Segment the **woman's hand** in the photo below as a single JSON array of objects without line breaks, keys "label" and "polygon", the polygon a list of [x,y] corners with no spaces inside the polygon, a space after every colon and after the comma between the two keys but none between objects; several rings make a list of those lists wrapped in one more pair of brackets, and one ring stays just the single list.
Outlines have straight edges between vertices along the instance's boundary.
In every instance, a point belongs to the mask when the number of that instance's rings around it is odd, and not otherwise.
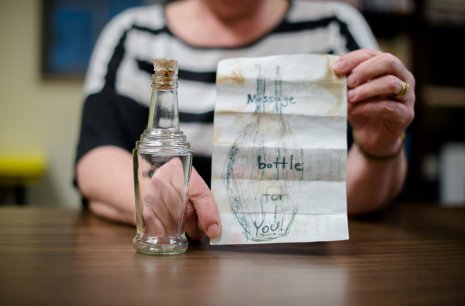
[{"label": "woman's hand", "polygon": [[362,49],[348,53],[336,61],[333,68],[338,75],[347,75],[348,91],[348,118],[358,142],[366,151],[375,156],[388,156],[399,150],[402,145],[402,135],[414,118],[415,86],[415,80],[413,76],[400,60],[391,54],[369,49]]},{"label": "woman's hand", "polygon": [[204,234],[210,238],[214,238],[218,236],[220,231],[220,223],[216,205],[211,192],[207,185],[193,167],[187,194],[187,203],[185,220],[182,215],[184,212],[179,205],[179,196],[182,194],[184,186],[184,171],[183,166],[179,158],[173,158],[154,171],[151,164],[146,163],[142,160],[139,165],[142,172],[145,177],[140,181],[141,187],[140,189],[144,204],[148,209],[144,210],[144,217],[147,229],[153,236],[173,236],[179,229],[179,222],[185,221],[185,229],[187,234],[190,238],[200,240]]}]

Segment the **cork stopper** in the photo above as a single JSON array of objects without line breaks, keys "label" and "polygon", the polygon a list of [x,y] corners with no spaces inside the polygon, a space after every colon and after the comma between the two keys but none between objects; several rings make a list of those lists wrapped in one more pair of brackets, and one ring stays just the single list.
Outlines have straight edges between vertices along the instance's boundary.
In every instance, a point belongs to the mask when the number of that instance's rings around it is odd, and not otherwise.
[{"label": "cork stopper", "polygon": [[178,70],[177,65],[177,61],[172,59],[166,58],[162,58],[160,59],[154,59],[153,62],[154,68],[154,72],[159,72],[169,74],[177,74]]},{"label": "cork stopper", "polygon": [[159,59],[153,59],[154,73],[152,79],[152,86],[158,89],[172,89],[177,88],[178,70],[177,61],[172,59],[166,58]]}]

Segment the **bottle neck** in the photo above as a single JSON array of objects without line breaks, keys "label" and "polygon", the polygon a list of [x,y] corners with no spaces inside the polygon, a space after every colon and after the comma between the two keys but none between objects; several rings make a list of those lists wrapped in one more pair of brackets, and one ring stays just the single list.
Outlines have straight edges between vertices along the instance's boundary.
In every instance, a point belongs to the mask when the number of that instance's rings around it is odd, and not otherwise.
[{"label": "bottle neck", "polygon": [[147,154],[182,155],[191,154],[190,146],[179,126],[179,120],[177,90],[178,70],[176,61],[169,59],[154,59],[154,73],[152,77],[152,93],[150,101],[149,116],[147,128],[142,134],[139,141],[136,144],[136,150]]},{"label": "bottle neck", "polygon": [[168,75],[164,74],[162,75],[155,73],[152,79],[152,93],[150,103],[148,129],[175,131],[179,131],[179,118],[177,92],[177,75]]},{"label": "bottle neck", "polygon": [[179,130],[178,102],[177,97],[177,89],[161,89],[153,88],[152,93],[150,105],[149,114],[148,128],[151,129],[166,130],[175,131]]}]

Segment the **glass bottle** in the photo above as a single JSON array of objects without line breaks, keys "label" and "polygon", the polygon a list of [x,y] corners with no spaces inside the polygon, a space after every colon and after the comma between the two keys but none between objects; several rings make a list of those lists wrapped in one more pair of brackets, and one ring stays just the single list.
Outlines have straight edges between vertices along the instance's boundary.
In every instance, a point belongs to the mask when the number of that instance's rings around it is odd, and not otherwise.
[{"label": "glass bottle", "polygon": [[179,126],[179,119],[177,95],[177,61],[170,59],[154,59],[154,73],[152,77],[152,88],[147,129],[143,132],[133,151],[136,220],[137,232],[133,240],[136,251],[144,254],[155,255],[176,254],[184,252],[189,245],[185,234],[185,215],[187,204],[187,192],[192,166],[192,154],[189,144]]}]

